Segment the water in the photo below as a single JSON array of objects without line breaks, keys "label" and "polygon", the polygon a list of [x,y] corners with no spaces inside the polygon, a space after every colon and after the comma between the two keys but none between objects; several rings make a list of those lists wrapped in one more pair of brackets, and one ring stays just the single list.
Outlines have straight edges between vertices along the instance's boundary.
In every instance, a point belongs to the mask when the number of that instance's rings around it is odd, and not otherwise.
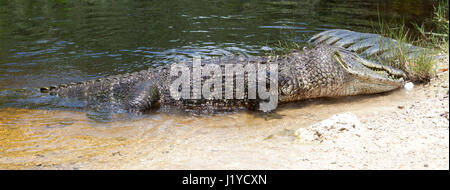
[{"label": "water", "polygon": [[239,54],[261,55],[278,49],[278,42],[293,41],[302,44],[310,36],[320,31],[335,28],[343,28],[360,31],[371,28],[371,21],[377,21],[378,8],[381,16],[386,18],[404,16],[409,21],[415,21],[419,18],[431,16],[432,4],[428,1],[342,1],[322,1],[318,0],[300,1],[242,1],[238,0],[226,1],[195,0],[187,1],[71,1],[59,0],[9,1],[1,0],[0,5],[0,89],[11,88],[33,88],[66,82],[70,82],[141,70],[179,60],[186,59],[196,54],[204,56],[219,56],[229,54]]},{"label": "water", "polygon": [[[267,121],[251,113],[238,113],[219,116],[190,116],[155,114],[144,115],[137,119],[116,121],[95,118],[102,113],[92,113],[79,102],[43,96],[36,91],[38,87],[97,78],[117,74],[136,71],[187,59],[195,55],[206,57],[233,54],[260,55],[283,52],[279,42],[296,42],[303,45],[310,36],[323,30],[341,28],[359,31],[370,31],[373,21],[378,21],[378,16],[384,19],[403,17],[407,23],[416,22],[432,16],[432,0],[413,1],[403,0],[362,0],[347,1],[341,0],[327,1],[323,0],[289,1],[194,0],[172,1],[157,0],[149,1],[132,0],[114,1],[87,0],[79,1],[57,0],[0,0],[0,128],[0,168],[31,168],[50,164],[59,156],[68,154],[65,164],[92,159],[98,161],[104,158],[94,157],[101,152],[112,151],[111,147],[131,143],[141,146],[151,144],[156,136],[162,142],[175,132],[182,140],[185,133],[192,135],[196,127],[211,127],[209,131],[217,136],[218,128],[254,127]],[[298,113],[314,112],[316,108],[301,107],[289,116],[295,118]],[[306,125],[325,116],[318,114],[306,116]],[[217,124],[218,121],[228,121],[229,125]]]}]

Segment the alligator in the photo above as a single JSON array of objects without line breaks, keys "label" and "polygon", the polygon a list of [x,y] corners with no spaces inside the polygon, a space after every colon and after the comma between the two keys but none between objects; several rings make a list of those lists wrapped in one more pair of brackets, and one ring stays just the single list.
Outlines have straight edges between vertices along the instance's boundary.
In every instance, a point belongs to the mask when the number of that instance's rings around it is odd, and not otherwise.
[{"label": "alligator", "polygon": [[[215,64],[222,68],[230,64],[239,64],[245,67],[249,65],[277,65],[276,82],[277,104],[281,104],[313,98],[347,96],[381,93],[394,90],[403,86],[407,77],[403,71],[363,57],[369,54],[374,54],[386,51],[375,43],[370,46],[358,46],[366,51],[361,55],[357,53],[358,48],[351,46],[374,37],[361,38],[367,35],[359,35],[359,39],[354,36],[356,32],[341,30],[333,30],[320,33],[313,37],[309,42],[316,46],[312,48],[304,48],[302,52],[295,51],[281,56],[245,56],[239,55],[210,58],[202,61],[201,65]],[[174,108],[180,110],[195,110],[210,111],[243,109],[260,110],[260,103],[269,101],[261,97],[251,98],[248,90],[258,88],[257,84],[249,81],[250,72],[234,72],[233,83],[241,76],[244,80],[245,94],[240,98],[224,98],[218,99],[201,96],[196,99],[173,98],[170,91],[171,84],[180,77],[176,75],[171,75],[171,65],[165,65],[137,72],[118,75],[98,79],[41,88],[40,92],[63,97],[76,98],[94,104],[101,102],[105,102],[116,105],[131,112],[144,112],[156,109]],[[185,61],[184,64],[192,71],[195,61]],[[186,78],[182,83],[194,85],[193,78]],[[201,84],[204,84],[209,76],[201,76]],[[272,78],[266,81],[266,87],[270,87]],[[233,91],[234,95],[238,86],[234,83]],[[188,91],[192,97],[194,92]],[[346,32],[354,35],[344,35]],[[225,70],[222,75],[225,79]],[[373,50],[368,50],[373,46]]]}]

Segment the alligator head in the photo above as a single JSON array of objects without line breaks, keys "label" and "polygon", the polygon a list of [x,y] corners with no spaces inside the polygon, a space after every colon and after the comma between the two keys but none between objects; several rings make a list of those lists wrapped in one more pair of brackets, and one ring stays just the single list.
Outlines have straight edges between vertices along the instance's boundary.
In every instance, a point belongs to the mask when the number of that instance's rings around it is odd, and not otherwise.
[{"label": "alligator head", "polygon": [[346,91],[350,94],[343,94],[345,95],[368,94],[378,93],[383,92],[390,91],[402,87],[404,84],[404,79],[406,79],[406,74],[401,70],[388,66],[369,60],[365,59],[361,57],[355,53],[341,48],[333,47],[334,51],[331,56],[335,63],[342,67],[343,71],[347,72],[351,79],[349,82]]},{"label": "alligator head", "polygon": [[336,47],[328,45],[320,45],[295,56],[295,60],[290,62],[287,66],[281,67],[280,76],[280,102],[288,102],[311,98],[324,97],[331,97],[357,95],[381,93],[397,89],[403,86],[406,75],[403,71],[362,58],[356,53],[340,47]]}]

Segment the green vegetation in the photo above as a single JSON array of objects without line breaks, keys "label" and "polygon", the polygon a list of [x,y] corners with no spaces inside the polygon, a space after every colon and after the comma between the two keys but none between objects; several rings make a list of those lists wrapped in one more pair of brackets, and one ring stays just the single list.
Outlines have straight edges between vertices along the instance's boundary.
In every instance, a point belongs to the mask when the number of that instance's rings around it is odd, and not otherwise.
[{"label": "green vegetation", "polygon": [[[390,47],[397,49],[397,52],[393,58],[387,61],[393,66],[402,69],[408,73],[410,80],[417,82],[428,82],[431,77],[435,74],[436,69],[435,67],[438,60],[431,58],[439,53],[443,53],[448,54],[449,38],[449,20],[448,16],[449,10],[449,4],[447,0],[438,0],[434,8],[434,14],[432,18],[426,19],[422,24],[413,23],[414,31],[408,30],[403,22],[395,21],[396,25],[393,26],[380,19],[379,20],[378,25],[374,26],[374,31],[379,34],[396,40],[400,43],[394,47]],[[428,49],[425,51],[417,52],[417,54],[411,57],[408,57],[404,47],[403,43],[409,43]]]},{"label": "green vegetation", "polygon": [[[416,82],[427,82],[435,75],[437,60],[432,58],[440,53],[449,54],[449,3],[447,0],[436,0],[436,4],[434,7],[433,17],[426,19],[422,24],[411,23],[413,27],[408,28],[404,21],[400,19],[395,19],[388,22],[380,18],[372,24],[372,31],[367,32],[377,33],[381,35],[395,40],[400,43],[388,49],[395,49],[394,57],[390,60],[379,60],[382,62],[403,70],[408,74],[409,80]],[[295,50],[302,50],[302,44],[287,40],[285,41],[278,41],[278,43],[268,45],[266,41],[266,46],[275,46],[274,50],[266,54],[269,55],[286,54]],[[418,51],[414,56],[409,56],[404,44],[407,43],[414,45],[425,48],[425,51]],[[289,30],[290,32],[289,36],[293,39],[296,35],[293,30]],[[307,39],[309,37],[304,36],[303,39]]]},{"label": "green vegetation", "polygon": [[[303,47],[309,48],[313,48],[309,44],[305,44],[308,46],[304,46],[304,44],[298,43],[294,41],[290,40],[281,40],[277,41],[278,42],[274,44],[270,44],[267,40],[264,44],[260,44],[266,46],[274,47],[274,49],[266,54],[267,56],[284,55],[290,53],[294,51],[302,51]],[[307,39],[310,38],[306,35],[300,36],[291,29],[288,29],[290,30],[286,30],[290,33],[286,35],[289,39],[293,39],[296,37],[303,39]],[[281,26],[285,27],[289,27],[289,25],[284,24]]]}]

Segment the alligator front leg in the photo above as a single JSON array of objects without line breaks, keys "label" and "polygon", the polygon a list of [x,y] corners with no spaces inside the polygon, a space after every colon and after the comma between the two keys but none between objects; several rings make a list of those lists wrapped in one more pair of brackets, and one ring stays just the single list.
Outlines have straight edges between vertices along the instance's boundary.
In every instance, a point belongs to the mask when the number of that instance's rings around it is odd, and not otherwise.
[{"label": "alligator front leg", "polygon": [[130,93],[130,95],[125,102],[125,109],[134,112],[142,112],[147,111],[158,106],[160,98],[158,89],[154,82],[148,80],[136,84],[135,88],[131,88],[134,90]]}]

